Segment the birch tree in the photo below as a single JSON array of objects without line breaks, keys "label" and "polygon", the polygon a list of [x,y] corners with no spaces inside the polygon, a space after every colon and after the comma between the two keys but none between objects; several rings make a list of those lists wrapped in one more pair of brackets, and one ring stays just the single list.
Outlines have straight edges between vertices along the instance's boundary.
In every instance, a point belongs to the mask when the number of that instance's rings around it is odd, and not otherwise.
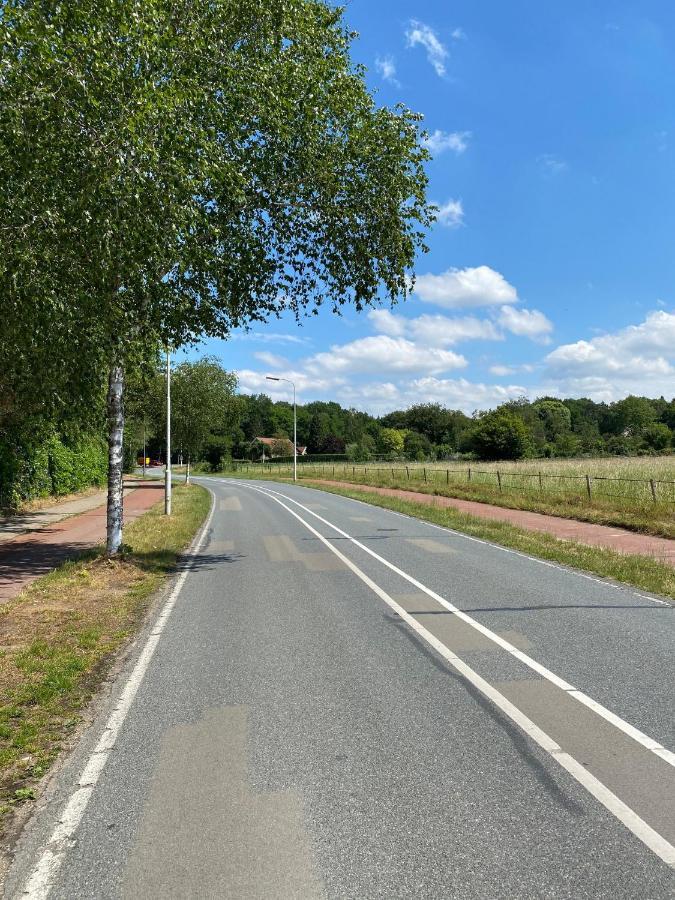
[{"label": "birch tree", "polygon": [[299,316],[326,303],[335,310],[348,301],[359,310],[380,300],[405,296],[411,285],[412,266],[432,216],[426,202],[425,151],[419,133],[419,117],[400,105],[391,110],[377,105],[365,86],[364,70],[350,62],[351,35],[339,10],[320,0],[45,0],[0,0],[0,286],[3,308],[0,344],[25,367],[37,363],[63,393],[84,401],[92,382],[105,376],[109,430],[108,553],[116,553],[121,541],[123,396],[125,367],[159,342],[176,347],[209,335],[226,337],[232,329],[291,311]]}]

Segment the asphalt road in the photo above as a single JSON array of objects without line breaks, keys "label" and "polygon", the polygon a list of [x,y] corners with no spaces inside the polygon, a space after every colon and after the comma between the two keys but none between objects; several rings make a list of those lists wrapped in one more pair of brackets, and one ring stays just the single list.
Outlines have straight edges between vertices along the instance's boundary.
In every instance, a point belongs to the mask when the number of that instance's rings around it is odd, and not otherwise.
[{"label": "asphalt road", "polygon": [[675,756],[664,748],[675,748],[675,609],[653,598],[358,502],[301,487],[203,479],[217,499],[202,543],[158,617],[149,625],[93,725],[58,776],[22,839],[5,887],[8,897],[95,898],[656,898],[675,897]]}]

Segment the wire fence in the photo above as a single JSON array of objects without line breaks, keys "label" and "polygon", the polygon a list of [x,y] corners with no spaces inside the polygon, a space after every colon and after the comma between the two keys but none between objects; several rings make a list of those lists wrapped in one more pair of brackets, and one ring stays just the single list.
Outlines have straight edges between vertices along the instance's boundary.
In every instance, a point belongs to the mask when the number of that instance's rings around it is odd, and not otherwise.
[{"label": "wire fence", "polygon": [[[359,482],[372,480],[385,481],[394,485],[413,483],[440,487],[463,486],[465,491],[487,489],[495,493],[563,496],[591,502],[602,499],[616,500],[632,504],[675,504],[675,480],[648,478],[617,477],[579,473],[516,472],[506,469],[484,469],[473,467],[445,468],[410,465],[377,466],[335,463],[320,464],[298,461],[298,477],[317,477]],[[264,473],[292,472],[292,467],[283,463],[233,463],[233,471]]]}]

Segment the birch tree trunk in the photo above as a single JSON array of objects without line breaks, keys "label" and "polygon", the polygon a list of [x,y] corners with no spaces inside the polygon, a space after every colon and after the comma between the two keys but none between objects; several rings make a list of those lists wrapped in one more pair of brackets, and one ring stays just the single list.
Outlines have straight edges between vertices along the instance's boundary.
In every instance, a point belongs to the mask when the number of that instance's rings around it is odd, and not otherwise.
[{"label": "birch tree trunk", "polygon": [[190,454],[188,453],[187,457],[186,472],[185,483],[188,484],[190,483]]},{"label": "birch tree trunk", "polygon": [[123,402],[124,372],[121,365],[114,362],[110,369],[109,376],[107,400],[108,434],[108,485],[107,508],[107,532],[106,553],[110,556],[118,552],[122,542],[123,516],[123,446],[124,412]]}]

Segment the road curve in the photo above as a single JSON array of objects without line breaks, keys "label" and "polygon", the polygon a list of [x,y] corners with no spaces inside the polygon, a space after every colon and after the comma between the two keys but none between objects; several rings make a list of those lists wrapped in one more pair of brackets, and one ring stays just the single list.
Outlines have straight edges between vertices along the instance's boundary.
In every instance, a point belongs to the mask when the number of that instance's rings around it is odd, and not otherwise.
[{"label": "road curve", "polygon": [[654,598],[366,504],[303,487],[203,478],[214,496],[213,512],[201,541],[164,605],[139,639],[93,726],[53,782],[19,845],[5,888],[6,897],[95,898],[675,898],[675,639],[674,608]]}]

